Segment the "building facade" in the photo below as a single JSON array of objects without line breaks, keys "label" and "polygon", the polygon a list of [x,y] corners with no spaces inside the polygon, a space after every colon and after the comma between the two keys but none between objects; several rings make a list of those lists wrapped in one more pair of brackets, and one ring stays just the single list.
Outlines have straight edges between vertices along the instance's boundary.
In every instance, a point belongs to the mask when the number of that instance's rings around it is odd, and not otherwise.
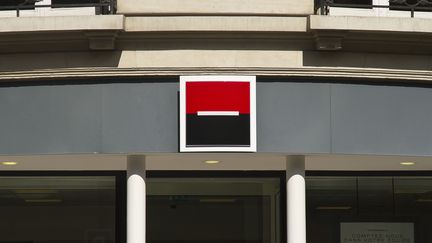
[{"label": "building facade", "polygon": [[[284,0],[205,0],[168,0],[164,1],[144,0],[49,0],[37,1],[5,0],[0,5],[0,243],[114,243],[228,242],[235,243],[343,243],[362,242],[420,243],[432,241],[429,219],[432,213],[432,88],[430,84],[432,71],[432,5],[429,1],[343,0],[304,1]],[[179,79],[197,76],[212,80],[216,77],[254,77],[254,99],[250,101],[256,112],[246,114],[257,117],[250,124],[255,143],[248,151],[239,149],[216,151],[211,149],[185,153],[181,143],[182,92]]]}]

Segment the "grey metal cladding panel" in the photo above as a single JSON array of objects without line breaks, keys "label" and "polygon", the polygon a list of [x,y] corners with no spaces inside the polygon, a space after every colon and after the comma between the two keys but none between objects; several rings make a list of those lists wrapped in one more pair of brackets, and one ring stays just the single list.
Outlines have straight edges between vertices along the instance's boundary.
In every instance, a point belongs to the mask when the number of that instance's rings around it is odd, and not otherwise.
[{"label": "grey metal cladding panel", "polygon": [[423,88],[403,87],[375,86],[334,84],[332,87],[333,152],[338,153],[365,154],[394,154],[417,155],[432,155],[432,89]]},{"label": "grey metal cladding panel", "polygon": [[257,144],[259,152],[310,153],[326,153],[330,152],[330,89],[328,84],[300,83],[257,83]]},{"label": "grey metal cladding panel", "polygon": [[100,125],[100,91],[96,86],[86,85],[82,86],[39,86],[0,88],[0,154],[9,154],[40,153],[90,152],[99,151],[100,147],[100,130],[98,129]]},{"label": "grey metal cladding panel", "polygon": [[137,84],[131,83],[128,84],[112,84],[104,86],[103,93],[103,131],[102,135],[103,147],[103,152],[178,152],[178,98],[179,83],[141,83]]}]

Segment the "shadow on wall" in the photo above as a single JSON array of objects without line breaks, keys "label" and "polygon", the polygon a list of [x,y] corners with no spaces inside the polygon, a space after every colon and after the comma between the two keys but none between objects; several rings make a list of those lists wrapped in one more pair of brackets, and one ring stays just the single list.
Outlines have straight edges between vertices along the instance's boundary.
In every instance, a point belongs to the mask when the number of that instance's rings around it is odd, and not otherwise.
[{"label": "shadow on wall", "polygon": [[110,67],[118,67],[121,55],[121,51],[90,51],[88,52],[62,52],[40,53],[2,54],[0,60],[0,71],[46,70],[50,69],[73,68]]},{"label": "shadow on wall", "polygon": [[404,54],[366,53],[342,52],[319,51],[305,51],[303,55],[303,66],[308,67],[338,67],[361,68],[395,69],[412,70],[432,70],[432,56],[428,55],[408,55]]}]

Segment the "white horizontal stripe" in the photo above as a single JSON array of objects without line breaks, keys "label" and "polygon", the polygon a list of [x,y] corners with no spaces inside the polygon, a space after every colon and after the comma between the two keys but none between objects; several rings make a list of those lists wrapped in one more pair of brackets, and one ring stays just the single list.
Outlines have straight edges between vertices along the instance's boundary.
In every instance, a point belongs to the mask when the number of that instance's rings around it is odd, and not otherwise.
[{"label": "white horizontal stripe", "polygon": [[199,116],[239,116],[239,111],[198,111],[197,114]]}]

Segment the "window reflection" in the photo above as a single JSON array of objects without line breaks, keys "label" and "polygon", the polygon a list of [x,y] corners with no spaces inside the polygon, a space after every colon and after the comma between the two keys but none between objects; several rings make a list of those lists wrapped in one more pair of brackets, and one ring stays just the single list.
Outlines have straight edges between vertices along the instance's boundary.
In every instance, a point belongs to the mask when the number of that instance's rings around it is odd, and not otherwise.
[{"label": "window reflection", "polygon": [[148,181],[147,209],[148,231],[147,238],[148,242],[170,243],[175,242],[233,242],[256,243],[260,242],[267,243],[280,242],[280,218],[276,215],[280,214],[279,203],[280,197],[279,178],[251,178],[247,179],[235,178],[155,178]]},{"label": "window reflection", "polygon": [[84,243],[95,242],[102,243],[115,242],[115,197],[116,181],[114,176],[8,176],[0,177],[0,243],[47,243],[51,242],[62,243]]},{"label": "window reflection", "polygon": [[307,232],[308,242],[315,243],[329,243],[340,242],[341,230],[341,223],[351,222],[353,226],[365,227],[369,224],[386,225],[390,228],[394,228],[399,225],[405,226],[414,225],[414,232],[415,242],[432,242],[432,233],[428,222],[432,214],[432,177],[420,176],[401,176],[397,177],[389,176],[312,176],[307,178]]}]

